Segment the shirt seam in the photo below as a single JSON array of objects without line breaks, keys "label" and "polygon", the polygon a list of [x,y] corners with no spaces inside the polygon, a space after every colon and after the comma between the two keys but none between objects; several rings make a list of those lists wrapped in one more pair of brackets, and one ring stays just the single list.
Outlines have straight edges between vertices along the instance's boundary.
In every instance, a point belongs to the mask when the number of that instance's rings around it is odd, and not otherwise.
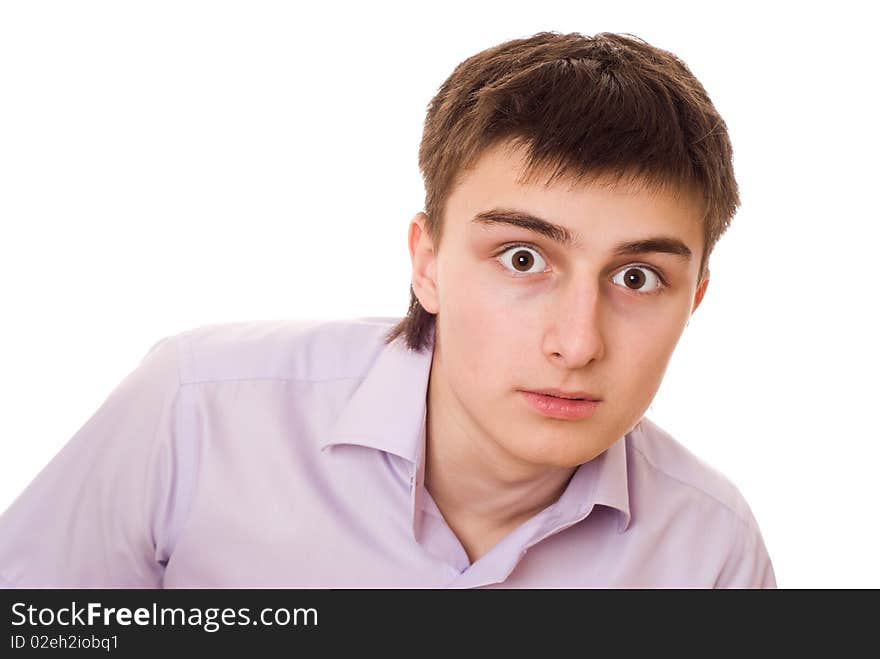
[{"label": "shirt seam", "polygon": [[[185,409],[187,402],[184,395],[183,365],[187,359],[186,366],[190,365],[191,354],[184,345],[183,337],[178,337],[176,344],[178,358],[176,362],[177,386],[170,399],[173,413],[172,425],[174,436],[168,440],[169,444],[168,449],[173,456],[175,449],[173,445],[175,441],[182,443],[194,443],[196,438],[184,432],[182,420],[187,410]],[[160,587],[164,587],[164,583],[167,566],[175,552],[181,536],[189,520],[195,495],[195,480],[198,474],[198,464],[193,464],[194,471],[189,477],[190,486],[184,496],[187,498],[185,512],[176,519],[172,516],[170,523],[165,529],[165,540],[168,551],[166,562],[161,571]],[[179,495],[171,505],[179,510],[181,504]],[[182,476],[179,472],[173,476],[179,482]],[[188,446],[191,451],[196,452],[196,447]]]},{"label": "shirt seam", "polygon": [[[175,431],[181,444],[181,450],[186,451],[189,458],[190,477],[182,481],[188,485],[182,489],[174,505],[181,514],[168,525],[166,537],[168,548],[167,565],[172,560],[181,540],[190,527],[199,490],[202,467],[202,447],[200,443],[203,439],[198,433],[196,424],[193,419],[194,411],[193,403],[181,388],[181,394],[175,420]],[[163,569],[162,586],[164,588],[165,572]],[[184,476],[177,474],[178,482]]]},{"label": "shirt seam", "polygon": [[[177,384],[173,392],[169,392],[163,404],[169,406],[172,414],[171,422],[172,432],[170,437],[164,437],[162,442],[158,442],[161,428],[157,423],[153,439],[154,452],[152,470],[150,477],[155,479],[155,475],[158,469],[158,462],[164,448],[173,456],[175,450],[173,445],[175,441],[186,441],[192,439],[179,436],[179,422],[181,411],[183,389],[182,384],[182,366],[185,359],[189,356],[184,346],[182,338],[178,336],[175,341],[176,356],[175,369]],[[167,525],[162,529],[163,539],[169,551],[168,561],[174,552],[177,540],[175,536],[175,531],[180,531]],[[155,511],[151,511],[148,502],[157,495],[161,496],[163,493],[156,491],[153,497],[145,497],[146,514],[145,518],[151,520],[155,519]],[[164,582],[166,565],[159,563],[162,567],[160,581],[160,586]],[[171,479],[179,479],[181,474],[173,474]],[[175,506],[178,501],[171,501],[171,507]],[[153,546],[153,551],[155,556],[157,547]],[[169,542],[169,536],[173,537],[173,542]],[[172,487],[169,483],[168,487]]]},{"label": "shirt seam", "polygon": [[196,379],[195,357],[192,348],[192,336],[188,331],[177,335],[177,341],[179,359],[178,378],[181,386],[187,385],[235,382],[260,381],[275,381],[316,383],[331,382],[345,380],[362,380],[366,378],[366,374],[321,378],[315,378],[288,376],[272,376],[220,377]]},{"label": "shirt seam", "polygon": [[258,381],[273,381],[292,382],[315,383],[333,382],[343,380],[356,380],[363,379],[367,376],[346,376],[331,378],[319,379],[315,379],[291,377],[277,377],[269,376],[261,377],[256,376],[252,377],[214,378],[202,380],[188,380],[180,382],[181,386],[205,384]]},{"label": "shirt seam", "polygon": [[[729,583],[721,584],[720,581],[725,570],[729,569],[735,573],[741,568],[742,562],[757,553],[758,545],[758,533],[749,525],[744,531],[741,527],[737,538],[737,542],[734,549],[728,557],[713,585],[713,588],[739,588],[744,587]],[[762,585],[758,584],[757,586],[751,585],[746,587],[752,588],[756,587],[761,589]]]},{"label": "shirt seam", "polygon": [[[159,419],[152,436],[153,440],[151,443],[153,447],[150,459],[145,490],[149,492],[151,496],[146,496],[142,502],[144,520],[149,520],[150,527],[155,517],[155,512],[152,507],[155,495],[162,495],[160,491],[154,489],[155,485],[156,474],[159,468],[158,463],[161,457],[163,449],[174,450],[170,445],[166,447],[166,444],[172,444],[173,440],[166,437],[161,437],[161,424]],[[172,418],[172,426],[176,429],[179,410],[178,409],[182,389],[179,382],[179,366],[178,370],[178,383],[174,390],[167,393],[162,406],[171,410]],[[154,544],[154,555],[156,548]]]},{"label": "shirt seam", "polygon": [[730,513],[742,524],[751,531],[755,530],[752,521],[742,515],[736,510],[728,504],[705,490],[691,483],[682,480],[672,475],[655,464],[650,459],[644,452],[632,443],[630,445],[633,450],[637,452],[652,469],[673,481],[690,488],[700,493],[714,501]]}]

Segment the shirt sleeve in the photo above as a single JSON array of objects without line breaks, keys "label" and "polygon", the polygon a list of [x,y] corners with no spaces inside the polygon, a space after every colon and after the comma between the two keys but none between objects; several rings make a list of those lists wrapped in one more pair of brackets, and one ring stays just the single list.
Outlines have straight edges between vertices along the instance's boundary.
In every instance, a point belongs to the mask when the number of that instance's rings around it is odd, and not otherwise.
[{"label": "shirt sleeve", "polygon": [[171,525],[180,513],[175,494],[179,487],[177,469],[181,457],[178,407],[181,395],[177,336],[160,339],[128,376],[110,394],[106,400],[0,517],[0,584],[9,587],[107,587],[160,588],[173,541]]},{"label": "shirt sleeve", "polygon": [[773,566],[761,534],[756,522],[750,525],[741,523],[737,541],[716,582],[715,588],[728,588],[773,589],[777,588]]}]

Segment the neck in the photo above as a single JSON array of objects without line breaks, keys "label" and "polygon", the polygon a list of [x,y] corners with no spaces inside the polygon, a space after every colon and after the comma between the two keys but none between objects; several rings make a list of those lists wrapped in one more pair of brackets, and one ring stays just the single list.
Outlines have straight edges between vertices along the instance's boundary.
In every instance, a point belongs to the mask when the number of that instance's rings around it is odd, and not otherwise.
[{"label": "neck", "polygon": [[525,462],[510,454],[472,423],[464,412],[451,403],[455,398],[446,394],[432,369],[428,393],[426,427],[425,485],[449,525],[459,538],[472,560],[491,548],[499,539],[560,498],[576,468],[539,465]]}]

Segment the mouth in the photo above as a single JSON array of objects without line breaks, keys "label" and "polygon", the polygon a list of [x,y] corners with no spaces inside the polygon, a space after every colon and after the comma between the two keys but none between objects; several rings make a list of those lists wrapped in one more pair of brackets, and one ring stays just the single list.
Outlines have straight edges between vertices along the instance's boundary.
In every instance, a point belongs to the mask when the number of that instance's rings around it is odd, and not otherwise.
[{"label": "mouth", "polygon": [[578,391],[570,392],[554,389],[544,389],[542,390],[523,390],[524,393],[536,394],[564,400],[600,402],[600,398],[588,392]]},{"label": "mouth", "polygon": [[522,390],[521,394],[530,408],[545,416],[561,419],[574,420],[586,418],[594,413],[600,403],[599,399],[586,398],[591,394],[586,394],[582,397],[567,397],[560,394],[528,391]]}]

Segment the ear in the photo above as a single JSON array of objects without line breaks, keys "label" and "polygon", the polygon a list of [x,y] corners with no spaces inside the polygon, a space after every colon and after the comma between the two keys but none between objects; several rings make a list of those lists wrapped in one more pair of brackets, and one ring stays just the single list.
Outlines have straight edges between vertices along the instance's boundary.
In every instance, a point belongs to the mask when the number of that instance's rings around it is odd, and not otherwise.
[{"label": "ear", "polygon": [[436,250],[426,229],[427,215],[423,212],[419,212],[413,218],[409,227],[408,242],[412,265],[412,288],[422,307],[429,313],[436,314],[439,308],[438,301],[438,288],[436,280]]},{"label": "ear", "polygon": [[696,290],[694,298],[694,302],[692,307],[691,314],[694,313],[702,301],[709,283],[709,273],[707,269],[705,277],[700,281]]}]

